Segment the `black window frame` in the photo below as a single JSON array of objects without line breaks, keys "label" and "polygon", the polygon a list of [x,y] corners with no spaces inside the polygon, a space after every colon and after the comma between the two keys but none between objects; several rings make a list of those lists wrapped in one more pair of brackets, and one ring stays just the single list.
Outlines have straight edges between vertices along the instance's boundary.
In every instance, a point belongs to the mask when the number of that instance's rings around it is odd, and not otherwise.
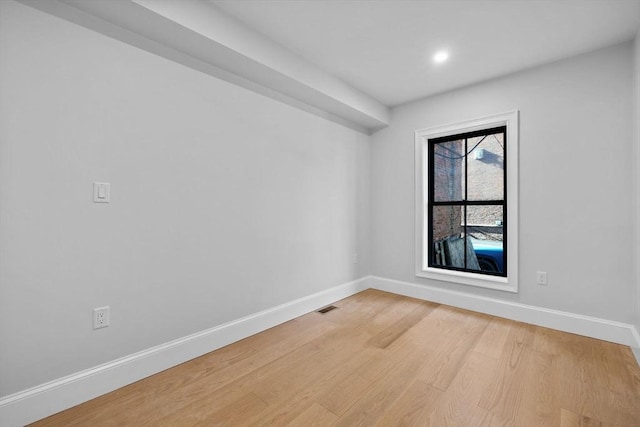
[{"label": "black window frame", "polygon": [[[428,259],[428,267],[432,268],[465,272],[469,273],[503,277],[508,277],[508,237],[507,196],[508,192],[507,171],[507,126],[503,125],[428,139],[428,201],[427,205],[428,213],[428,241],[431,246],[430,255]],[[435,251],[433,238],[434,224],[434,206],[459,206],[464,207],[464,219],[463,223],[464,235],[467,236],[467,206],[488,206],[502,206],[503,214],[503,270],[497,272],[434,264]],[[483,200],[473,201],[467,200],[468,182],[468,159],[475,147],[469,149],[467,141],[471,138],[492,135],[492,134],[503,133],[503,196],[502,200]],[[464,139],[464,160],[465,164],[464,171],[465,193],[460,201],[435,201],[435,148],[436,144],[455,141]],[[463,239],[465,266],[467,265],[467,238]]]}]

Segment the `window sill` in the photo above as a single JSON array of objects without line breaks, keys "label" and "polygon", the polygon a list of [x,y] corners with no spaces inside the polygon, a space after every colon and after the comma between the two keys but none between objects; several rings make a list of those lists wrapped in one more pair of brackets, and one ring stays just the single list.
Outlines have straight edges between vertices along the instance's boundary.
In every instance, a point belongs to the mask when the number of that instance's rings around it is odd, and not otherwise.
[{"label": "window sill", "polygon": [[516,293],[518,292],[517,283],[505,277],[491,276],[483,274],[478,274],[456,271],[433,268],[428,268],[416,272],[416,276],[424,278],[455,283],[496,290]]}]

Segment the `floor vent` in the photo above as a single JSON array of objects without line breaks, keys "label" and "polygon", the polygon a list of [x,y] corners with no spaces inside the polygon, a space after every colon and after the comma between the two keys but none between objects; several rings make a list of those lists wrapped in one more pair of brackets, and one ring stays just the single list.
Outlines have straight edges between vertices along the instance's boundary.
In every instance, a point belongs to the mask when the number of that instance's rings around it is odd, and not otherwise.
[{"label": "floor vent", "polygon": [[332,306],[328,306],[319,310],[318,309],[318,313],[320,313],[324,314],[328,312],[337,308],[339,308],[338,307],[331,305]]}]

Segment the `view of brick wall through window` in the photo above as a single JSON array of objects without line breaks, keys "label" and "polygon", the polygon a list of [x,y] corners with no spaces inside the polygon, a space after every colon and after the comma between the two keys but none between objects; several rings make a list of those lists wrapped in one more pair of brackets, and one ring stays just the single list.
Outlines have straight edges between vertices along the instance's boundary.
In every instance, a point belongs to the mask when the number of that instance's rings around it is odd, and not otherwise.
[{"label": "view of brick wall through window", "polygon": [[[465,167],[467,168],[467,200],[475,201],[490,200],[501,200],[504,196],[504,134],[499,134],[469,138],[467,142],[468,158],[465,163],[465,147],[464,140],[451,141],[435,144],[433,157],[434,201],[438,202],[463,200],[465,193],[464,183]],[[503,206],[487,205],[485,206],[469,206],[466,213],[467,231],[470,237],[482,240],[492,240],[503,241]],[[462,236],[464,221],[464,207],[456,206],[434,206],[433,217],[433,242],[456,236]]]},{"label": "view of brick wall through window", "polygon": [[[433,166],[434,192],[434,202],[463,200],[464,192],[462,175],[464,168],[464,139],[436,144],[434,148]],[[433,241],[443,240],[449,237],[460,236],[462,232],[462,225],[463,221],[462,210],[461,206],[435,206],[433,210]]]}]

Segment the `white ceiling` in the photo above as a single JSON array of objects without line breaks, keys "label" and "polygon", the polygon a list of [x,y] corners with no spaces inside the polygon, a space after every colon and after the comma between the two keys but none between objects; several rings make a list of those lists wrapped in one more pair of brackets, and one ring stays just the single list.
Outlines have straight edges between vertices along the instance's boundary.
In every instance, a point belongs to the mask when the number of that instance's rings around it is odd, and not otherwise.
[{"label": "white ceiling", "polygon": [[[277,43],[388,106],[393,106],[430,95],[632,39],[640,26],[640,0],[242,0],[209,0],[213,5]],[[450,60],[437,67],[431,60],[434,51],[444,48],[450,50]]]}]

